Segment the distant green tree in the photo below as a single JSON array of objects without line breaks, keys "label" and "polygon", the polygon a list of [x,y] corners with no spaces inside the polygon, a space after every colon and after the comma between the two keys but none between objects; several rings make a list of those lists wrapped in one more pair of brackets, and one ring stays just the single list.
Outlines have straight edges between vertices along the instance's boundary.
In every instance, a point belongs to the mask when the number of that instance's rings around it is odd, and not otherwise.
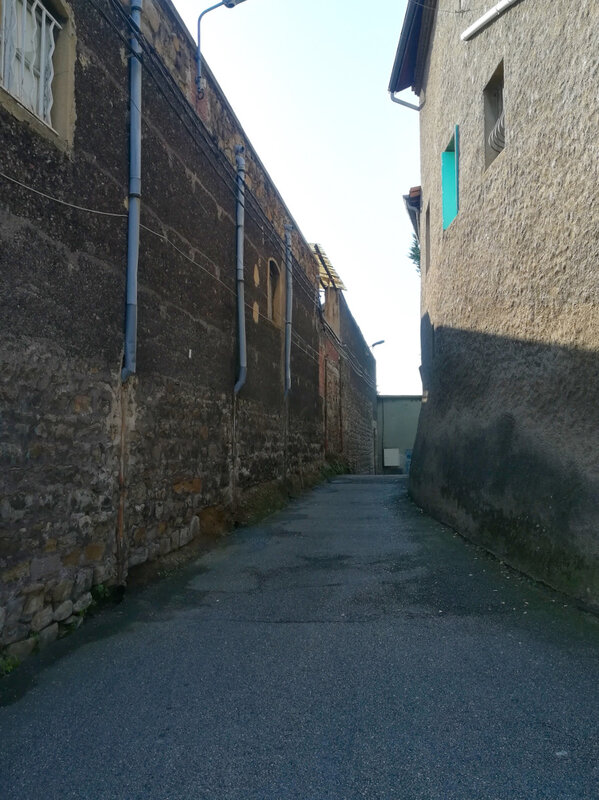
[{"label": "distant green tree", "polygon": [[411,246],[408,255],[410,260],[415,264],[417,272],[420,274],[420,249],[419,242],[417,236],[413,233]]}]

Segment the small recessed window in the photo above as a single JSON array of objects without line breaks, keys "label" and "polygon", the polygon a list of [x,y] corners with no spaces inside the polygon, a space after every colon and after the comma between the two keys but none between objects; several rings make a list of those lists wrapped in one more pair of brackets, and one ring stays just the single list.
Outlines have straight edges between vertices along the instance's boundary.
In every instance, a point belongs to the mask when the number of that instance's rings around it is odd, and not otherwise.
[{"label": "small recessed window", "polygon": [[504,98],[504,69],[502,61],[484,90],[484,121],[485,153],[485,169],[490,165],[505,147],[505,121]]},{"label": "small recessed window", "polygon": [[442,202],[443,230],[447,229],[453,220],[457,215],[459,207],[459,129],[456,125],[455,131],[446,149],[442,154]]},{"label": "small recessed window", "polygon": [[[38,120],[44,123],[38,130],[50,129],[68,143],[72,142],[75,116],[74,103],[74,83],[76,48],[73,14],[69,4],[63,0],[0,0],[0,87],[5,91],[0,93],[0,103],[21,119]],[[30,119],[22,114],[34,115]]]},{"label": "small recessed window", "polygon": [[0,75],[2,86],[25,106],[48,125],[52,124],[51,114],[53,102],[52,82],[54,75],[54,57],[56,42],[61,26],[46,6],[37,0],[3,0],[2,7],[0,50]]}]

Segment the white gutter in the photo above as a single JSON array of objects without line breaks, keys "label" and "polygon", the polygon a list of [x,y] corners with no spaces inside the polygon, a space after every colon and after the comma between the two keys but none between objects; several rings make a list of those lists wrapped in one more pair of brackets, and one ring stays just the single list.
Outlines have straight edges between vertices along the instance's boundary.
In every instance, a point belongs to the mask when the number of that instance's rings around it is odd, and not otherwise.
[{"label": "white gutter", "polygon": [[413,110],[420,111],[421,106],[416,105],[403,100],[395,96],[395,92],[389,91],[390,98],[393,102]]},{"label": "white gutter", "polygon": [[500,16],[512,6],[521,0],[502,0],[498,3],[463,32],[460,37],[462,41],[467,41],[469,40],[484,27],[492,22]]}]

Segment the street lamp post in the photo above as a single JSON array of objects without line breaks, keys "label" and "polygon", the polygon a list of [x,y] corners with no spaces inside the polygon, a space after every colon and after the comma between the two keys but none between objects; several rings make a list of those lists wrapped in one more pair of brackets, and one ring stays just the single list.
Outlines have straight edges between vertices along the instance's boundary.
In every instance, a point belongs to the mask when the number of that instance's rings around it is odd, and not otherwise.
[{"label": "street lamp post", "polygon": [[245,0],[222,0],[222,1],[204,10],[198,17],[197,36],[197,51],[196,55],[197,65],[197,71],[196,82],[199,99],[203,98],[204,94],[202,86],[202,69],[201,46],[201,21],[206,14],[222,6],[229,8],[232,8]]}]

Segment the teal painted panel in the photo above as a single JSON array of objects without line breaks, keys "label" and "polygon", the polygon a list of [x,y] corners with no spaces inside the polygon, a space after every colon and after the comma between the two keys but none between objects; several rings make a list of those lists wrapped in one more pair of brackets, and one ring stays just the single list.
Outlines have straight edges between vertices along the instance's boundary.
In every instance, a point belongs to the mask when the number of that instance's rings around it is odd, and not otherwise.
[{"label": "teal painted panel", "polygon": [[455,150],[448,150],[442,153],[442,202],[443,230],[447,229],[458,213],[458,201],[457,160]]}]

